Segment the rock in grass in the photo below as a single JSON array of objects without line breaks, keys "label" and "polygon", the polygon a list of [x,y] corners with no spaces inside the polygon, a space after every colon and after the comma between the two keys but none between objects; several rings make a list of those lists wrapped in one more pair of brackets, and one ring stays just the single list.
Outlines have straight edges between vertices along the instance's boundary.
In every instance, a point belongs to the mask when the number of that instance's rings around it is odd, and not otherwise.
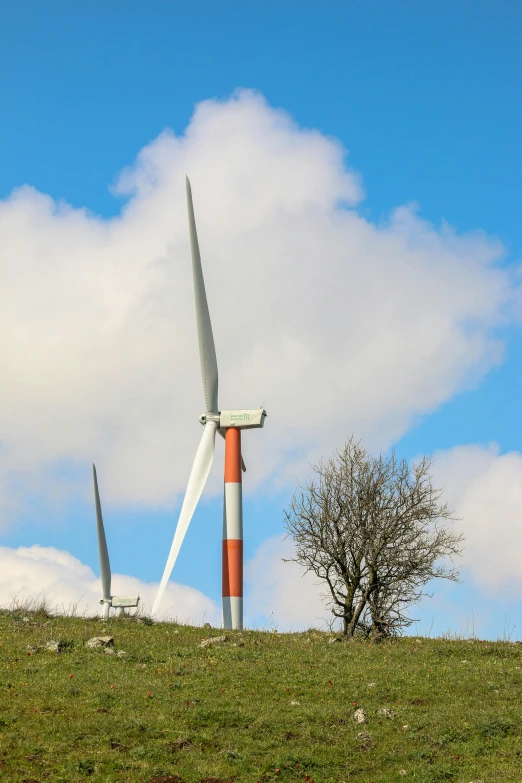
[{"label": "rock in grass", "polygon": [[383,716],[389,719],[391,719],[395,718],[395,713],[393,710],[386,708],[382,708],[378,710],[378,714]]},{"label": "rock in grass", "polygon": [[335,643],[342,642],[342,639],[337,637],[333,637],[335,638],[331,638],[328,640],[329,644]]},{"label": "rock in grass", "polygon": [[355,712],[353,716],[354,720],[358,723],[365,723],[367,722],[367,718],[365,713],[363,709],[359,707]]},{"label": "rock in grass", "polygon": [[118,650],[117,652],[117,656],[120,657],[124,657],[128,654],[126,652],[122,650]]},{"label": "rock in grass", "polygon": [[216,644],[228,642],[228,638],[225,634],[224,636],[214,637],[202,640],[203,641],[199,644],[199,648],[204,648]]},{"label": "rock in grass", "polygon": [[94,637],[89,640],[85,643],[85,646],[92,649],[105,647],[106,648],[114,645],[114,638],[110,636],[101,636],[99,637]]},{"label": "rock in grass", "polygon": [[71,650],[74,646],[74,642],[66,639],[62,639],[58,641],[54,640],[50,640],[45,643],[43,649],[55,653],[60,653],[66,650]]}]

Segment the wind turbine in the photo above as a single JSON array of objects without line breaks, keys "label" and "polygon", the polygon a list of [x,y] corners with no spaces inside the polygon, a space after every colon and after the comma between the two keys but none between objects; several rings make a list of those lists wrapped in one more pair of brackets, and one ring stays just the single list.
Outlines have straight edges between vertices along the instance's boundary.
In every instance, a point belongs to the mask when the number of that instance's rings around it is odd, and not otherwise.
[{"label": "wind turbine", "polygon": [[266,414],[265,409],[218,411],[218,371],[216,354],[205,288],[195,221],[190,182],[186,177],[186,187],[197,327],[201,370],[206,411],[199,419],[204,429],[192,468],[171,548],[151,614],[156,614],[194,512],[207,480],[214,456],[216,431],[225,438],[225,463],[222,560],[222,589],[223,625],[225,629],[243,629],[243,531],[242,508],[242,468],[245,469],[241,454],[241,430],[263,427]]},{"label": "wind turbine", "polygon": [[125,608],[137,607],[139,602],[139,596],[130,598],[116,597],[111,595],[111,571],[100,500],[95,466],[93,463],[93,476],[95,500],[97,524],[98,546],[103,597],[99,602],[104,605],[103,614],[104,619],[108,619],[111,606],[118,609],[118,616],[123,616]]}]

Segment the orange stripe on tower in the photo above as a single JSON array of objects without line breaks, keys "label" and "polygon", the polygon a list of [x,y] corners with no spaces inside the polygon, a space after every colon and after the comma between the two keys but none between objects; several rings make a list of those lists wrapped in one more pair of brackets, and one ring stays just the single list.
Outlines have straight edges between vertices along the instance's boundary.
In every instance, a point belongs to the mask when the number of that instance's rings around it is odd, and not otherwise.
[{"label": "orange stripe on tower", "polygon": [[243,541],[238,539],[228,539],[223,541],[223,567],[222,596],[227,597],[242,597],[243,593]]},{"label": "orange stripe on tower", "polygon": [[242,483],[241,466],[241,429],[229,428],[226,431],[225,466],[225,483]]}]

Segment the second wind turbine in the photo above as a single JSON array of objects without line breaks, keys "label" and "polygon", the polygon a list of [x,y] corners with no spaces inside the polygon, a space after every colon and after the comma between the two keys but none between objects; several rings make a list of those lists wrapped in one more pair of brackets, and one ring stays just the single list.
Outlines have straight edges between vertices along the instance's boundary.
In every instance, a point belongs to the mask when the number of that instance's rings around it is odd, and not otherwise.
[{"label": "second wind turbine", "polygon": [[242,508],[242,473],[245,469],[241,454],[241,429],[263,428],[266,412],[263,408],[251,410],[218,411],[218,371],[216,354],[204,282],[195,221],[190,183],[187,177],[186,188],[192,258],[192,265],[200,361],[206,412],[200,416],[200,423],[204,425],[204,431],[194,461],[168,559],[152,610],[153,616],[157,612],[185,535],[209,474],[214,455],[216,431],[225,438],[225,479],[223,521],[222,580],[223,623],[225,629],[235,630],[243,628],[243,531]]}]

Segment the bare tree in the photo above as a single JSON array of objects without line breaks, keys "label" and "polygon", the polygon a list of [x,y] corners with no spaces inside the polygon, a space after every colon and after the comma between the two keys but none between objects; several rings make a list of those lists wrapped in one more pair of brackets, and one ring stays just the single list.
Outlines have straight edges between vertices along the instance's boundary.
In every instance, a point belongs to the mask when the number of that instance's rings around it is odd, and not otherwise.
[{"label": "bare tree", "polygon": [[410,467],[405,460],[398,460],[394,451],[389,458],[371,456],[353,437],[332,458],[312,466],[314,476],[303,486],[299,485],[285,514],[286,529],[295,541],[295,556],[291,559],[326,582],[330,606],[334,616],[341,619],[344,633],[349,638],[359,629],[376,639],[394,635],[415,621],[407,616],[406,610],[424,596],[423,588],[432,578],[443,578],[458,582],[458,571],[439,561],[442,557],[460,555],[463,536],[452,533],[440,524],[444,520],[454,520],[446,504],[440,504],[441,491],[433,487],[430,472],[432,461],[426,456]]}]

